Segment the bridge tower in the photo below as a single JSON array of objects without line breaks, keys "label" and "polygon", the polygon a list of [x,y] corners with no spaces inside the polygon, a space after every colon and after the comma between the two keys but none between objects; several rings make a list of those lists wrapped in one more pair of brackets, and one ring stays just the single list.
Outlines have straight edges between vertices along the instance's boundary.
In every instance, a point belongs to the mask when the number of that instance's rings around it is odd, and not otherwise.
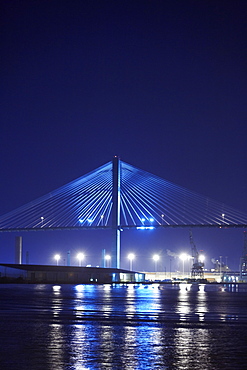
[{"label": "bridge tower", "polygon": [[120,161],[118,156],[114,156],[112,163],[112,179],[113,183],[112,190],[112,227],[113,233],[112,256],[112,268],[120,268],[120,232],[121,234],[120,227],[120,208],[121,186],[121,166]]}]

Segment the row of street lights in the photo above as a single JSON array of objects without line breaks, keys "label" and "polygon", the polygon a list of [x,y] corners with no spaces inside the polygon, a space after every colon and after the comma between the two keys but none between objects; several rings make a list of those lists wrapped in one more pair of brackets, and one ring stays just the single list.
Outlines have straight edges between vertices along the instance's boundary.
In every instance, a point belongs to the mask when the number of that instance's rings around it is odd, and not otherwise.
[{"label": "row of street lights", "polygon": [[[184,274],[184,269],[186,259],[188,261],[192,259],[193,257],[185,253],[181,253],[179,257],[182,261],[183,265],[183,276]],[[129,253],[127,257],[129,260],[129,269],[132,270],[133,268],[133,261],[135,258],[135,254],[133,253]],[[159,259],[160,261],[160,257],[158,254],[154,254],[152,258],[154,262],[155,271],[157,271],[157,266]],[[81,252],[77,254],[77,258],[79,263],[79,266],[82,266],[82,262],[85,257],[83,253],[82,254]],[[108,267],[111,267],[109,266],[110,264],[111,256],[109,255],[105,255],[105,261],[108,262]],[[59,254],[57,254],[54,256],[54,260],[55,258],[57,266],[59,263],[59,261],[61,257]],[[199,257],[199,261],[202,262],[204,262],[205,258],[203,255],[200,255]]]},{"label": "row of street lights", "polygon": [[[129,269],[132,270],[133,268],[133,261],[135,258],[135,254],[133,253],[129,253],[127,257],[129,261]],[[79,263],[79,266],[82,266],[82,262],[85,257],[83,253],[82,254],[81,252],[77,254],[77,258]],[[157,271],[157,264],[160,258],[161,257],[157,254],[153,255],[153,260],[155,264],[155,271]],[[58,254],[57,253],[54,257],[55,261],[56,259],[56,264],[59,265],[59,260],[60,262],[61,256]],[[105,255],[105,258],[104,256],[106,263],[108,260],[108,267],[110,267],[109,264],[110,264],[111,256],[109,255]]]}]

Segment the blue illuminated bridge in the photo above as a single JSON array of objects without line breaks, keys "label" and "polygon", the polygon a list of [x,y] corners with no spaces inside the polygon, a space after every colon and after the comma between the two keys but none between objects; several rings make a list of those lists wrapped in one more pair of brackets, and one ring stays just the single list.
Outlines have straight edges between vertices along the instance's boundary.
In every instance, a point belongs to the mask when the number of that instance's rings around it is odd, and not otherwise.
[{"label": "blue illuminated bridge", "polygon": [[114,157],[112,161],[105,164],[91,172],[19,208],[0,217],[0,231],[15,231],[49,229],[62,229],[112,228],[114,237],[112,256],[112,267],[120,267],[120,231],[127,228],[146,229],[152,229],[160,227],[247,227],[247,214],[221,203],[181,187],[152,174],[121,161],[118,157]]}]

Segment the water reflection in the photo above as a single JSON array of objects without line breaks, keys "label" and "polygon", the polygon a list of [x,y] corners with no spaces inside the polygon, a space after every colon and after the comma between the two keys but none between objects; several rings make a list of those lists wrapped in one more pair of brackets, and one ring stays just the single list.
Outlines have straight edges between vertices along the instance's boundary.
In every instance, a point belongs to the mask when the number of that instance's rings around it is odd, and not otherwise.
[{"label": "water reflection", "polygon": [[60,294],[61,296],[61,286],[60,286],[54,285],[56,286],[52,286],[53,292],[51,305],[51,309],[55,318],[58,317],[59,317],[60,312],[62,308]]},{"label": "water reflection", "polygon": [[135,297],[136,293],[136,292],[133,285],[129,285],[127,291],[126,299],[125,310],[126,315],[128,319],[132,319],[133,318],[136,311]]},{"label": "water reflection", "polygon": [[190,285],[186,284],[181,284],[181,288],[178,292],[178,301],[176,309],[176,313],[178,313],[181,321],[185,321],[187,319],[187,315],[191,312],[191,308],[189,300],[189,291]]},{"label": "water reflection", "polygon": [[211,362],[210,357],[210,343],[209,330],[205,329],[197,329],[197,330],[189,328],[177,328],[174,333],[175,355],[174,357],[176,365],[176,369],[202,369],[200,370],[212,369],[214,368]]},{"label": "water reflection", "polygon": [[204,289],[204,286],[201,286],[198,292],[197,296],[196,313],[199,317],[199,321],[204,321],[205,317],[205,315],[208,311],[207,300],[207,295]]},{"label": "water reflection", "polygon": [[208,292],[200,287],[183,284],[180,290],[155,284],[148,286],[127,285],[119,286],[101,285],[95,286],[77,285],[12,287],[1,290],[0,313],[1,345],[0,350],[0,369],[11,369],[48,369],[91,370],[98,369],[168,369],[174,370],[187,369],[212,370],[245,369],[247,358],[245,344],[247,340],[247,297],[246,293],[212,291]]},{"label": "water reflection", "polygon": [[58,368],[63,366],[64,362],[64,353],[65,340],[62,326],[60,324],[56,324],[52,323],[54,324],[50,324],[48,337],[47,340],[47,355],[48,361],[50,366],[53,366],[53,368]]}]

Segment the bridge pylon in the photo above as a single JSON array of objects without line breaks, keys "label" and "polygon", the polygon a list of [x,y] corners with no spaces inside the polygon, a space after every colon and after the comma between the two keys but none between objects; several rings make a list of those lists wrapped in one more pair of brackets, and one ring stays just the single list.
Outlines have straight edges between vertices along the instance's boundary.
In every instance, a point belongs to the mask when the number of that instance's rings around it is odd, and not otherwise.
[{"label": "bridge pylon", "polygon": [[116,268],[120,268],[120,241],[121,243],[120,234],[121,233],[120,226],[120,210],[121,188],[121,166],[120,161],[118,156],[114,156],[112,163],[112,179],[113,183],[112,190],[112,228],[113,232],[112,255],[112,267]]}]

